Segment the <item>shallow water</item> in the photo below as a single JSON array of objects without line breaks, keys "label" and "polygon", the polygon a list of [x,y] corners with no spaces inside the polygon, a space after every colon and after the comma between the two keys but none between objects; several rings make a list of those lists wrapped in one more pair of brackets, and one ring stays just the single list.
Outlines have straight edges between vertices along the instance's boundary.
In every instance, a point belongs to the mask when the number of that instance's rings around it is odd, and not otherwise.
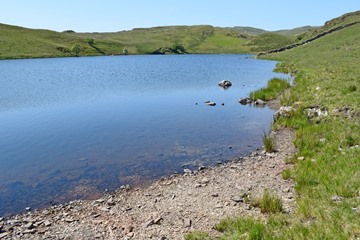
[{"label": "shallow water", "polygon": [[[249,152],[260,146],[262,134],[269,129],[273,113],[270,109],[239,105],[238,98],[247,96],[249,92],[264,86],[269,79],[275,76],[287,76],[271,72],[276,62],[253,59],[250,55],[173,55],[169,56],[125,56],[12,60],[0,62],[0,214],[21,212],[28,206],[33,208],[78,198],[96,197],[106,189],[112,190],[124,184],[137,185],[158,177],[181,171],[184,167],[195,169],[199,166],[215,164]],[[218,81],[229,79],[234,85],[226,90],[217,86]],[[214,108],[203,104],[207,99],[218,103]]]}]

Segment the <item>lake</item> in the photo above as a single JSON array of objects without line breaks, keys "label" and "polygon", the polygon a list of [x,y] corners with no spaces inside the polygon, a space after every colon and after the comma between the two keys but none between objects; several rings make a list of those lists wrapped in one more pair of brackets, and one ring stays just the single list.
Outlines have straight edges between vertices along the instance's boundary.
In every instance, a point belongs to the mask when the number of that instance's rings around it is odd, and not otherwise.
[{"label": "lake", "polygon": [[[124,56],[7,60],[0,61],[0,215],[23,212],[26,207],[37,208],[80,198],[97,198],[105,191],[111,191],[123,185],[141,186],[154,179],[176,173],[182,173],[184,168],[196,169],[200,166],[217,164],[248,153],[262,146],[262,135],[270,129],[273,111],[267,108],[239,105],[239,98],[248,96],[249,92],[264,86],[270,78],[288,76],[272,72],[276,62],[255,59],[250,55],[168,55],[164,56]],[[226,90],[219,87],[218,82],[224,79],[230,80],[234,85]],[[217,102],[215,107],[205,105],[206,100]]]}]

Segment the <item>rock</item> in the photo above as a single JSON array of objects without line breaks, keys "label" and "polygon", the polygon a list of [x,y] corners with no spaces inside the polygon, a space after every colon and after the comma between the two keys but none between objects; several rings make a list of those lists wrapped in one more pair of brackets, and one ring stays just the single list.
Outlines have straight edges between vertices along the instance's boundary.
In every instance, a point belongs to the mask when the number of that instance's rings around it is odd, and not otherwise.
[{"label": "rock", "polygon": [[229,81],[227,80],[223,80],[221,81],[217,84],[221,87],[226,88],[224,89],[231,87],[232,85],[233,84]]},{"label": "rock", "polygon": [[252,103],[252,100],[249,98],[241,98],[239,101],[240,104],[244,105]]},{"label": "rock", "polygon": [[185,228],[190,228],[192,223],[191,219],[187,218],[185,218],[183,219],[184,225]]},{"label": "rock", "polygon": [[308,119],[314,119],[318,122],[319,121],[323,118],[328,116],[328,114],[327,110],[318,106],[313,106],[308,108],[307,108],[304,110],[307,114]]},{"label": "rock", "polygon": [[342,197],[335,195],[336,196],[332,196],[331,200],[335,202],[340,202],[344,199]]},{"label": "rock", "polygon": [[99,199],[95,200],[95,202],[96,204],[100,204],[105,202],[105,199]]},{"label": "rock", "polygon": [[235,202],[237,203],[245,201],[242,199],[244,198],[242,198],[238,196],[232,196],[230,199]]},{"label": "rock", "polygon": [[13,226],[17,226],[21,225],[21,221],[19,220],[8,220],[7,222],[8,224]]},{"label": "rock", "polygon": [[266,102],[260,99],[257,99],[255,102],[256,105],[265,105],[266,103]]},{"label": "rock", "polygon": [[115,205],[115,202],[113,198],[112,197],[108,199],[107,202],[108,205],[111,206]]},{"label": "rock", "polygon": [[52,223],[48,220],[45,220],[44,225],[47,227],[51,226]]},{"label": "rock", "polygon": [[200,171],[202,171],[203,170],[207,168],[205,166],[201,166],[197,169]]},{"label": "rock", "polygon": [[129,225],[127,225],[123,227],[122,228],[124,234],[128,234],[134,231],[132,230],[134,229],[133,226]]},{"label": "rock", "polygon": [[214,193],[210,195],[213,197],[218,197],[220,195],[218,193]]},{"label": "rock", "polygon": [[32,209],[30,207],[26,207],[25,209],[26,211],[30,211]]},{"label": "rock", "polygon": [[202,184],[206,184],[210,182],[210,180],[208,178],[204,177],[205,178],[201,179],[200,183]]},{"label": "rock", "polygon": [[302,156],[297,158],[299,161],[302,161],[306,158]]},{"label": "rock", "polygon": [[25,225],[23,227],[27,229],[31,229],[35,228],[33,224],[33,223],[30,222]]},{"label": "rock", "polygon": [[98,209],[103,212],[109,212],[110,211],[109,207],[99,207]]},{"label": "rock", "polygon": [[5,233],[0,233],[0,239],[5,238],[8,234],[9,236],[9,232],[3,232]]},{"label": "rock", "polygon": [[22,232],[24,234],[34,234],[36,231],[36,229],[28,229]]},{"label": "rock", "polygon": [[164,219],[161,217],[159,217],[154,220],[154,224],[158,224],[158,225],[162,223],[160,222]]},{"label": "rock", "polygon": [[205,104],[209,106],[216,106],[216,103],[211,101],[206,101]]},{"label": "rock", "polygon": [[70,218],[65,218],[64,221],[70,223],[74,222],[75,221],[77,220]]},{"label": "rock", "polygon": [[293,108],[290,106],[281,106],[283,107],[279,107],[281,108],[275,112],[274,116],[274,120],[278,120],[281,117],[290,117],[292,112],[293,112]]},{"label": "rock", "polygon": [[146,228],[150,226],[154,225],[154,219],[151,218],[151,219],[147,221],[143,224],[143,228]]},{"label": "rock", "polygon": [[185,172],[183,173],[190,174],[193,172],[189,169],[185,168],[183,171]]}]

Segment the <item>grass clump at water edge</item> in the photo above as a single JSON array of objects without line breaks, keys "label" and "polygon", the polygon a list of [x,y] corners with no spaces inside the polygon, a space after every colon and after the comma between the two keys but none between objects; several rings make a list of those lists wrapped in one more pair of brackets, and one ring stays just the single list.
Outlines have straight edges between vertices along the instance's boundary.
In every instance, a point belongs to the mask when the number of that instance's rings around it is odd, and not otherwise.
[{"label": "grass clump at water edge", "polygon": [[279,94],[283,92],[290,87],[290,83],[289,80],[285,79],[277,78],[271,78],[273,79],[269,80],[266,87],[252,92],[250,94],[250,98],[253,100],[262,99],[260,100],[267,101],[273,99],[275,99]]}]

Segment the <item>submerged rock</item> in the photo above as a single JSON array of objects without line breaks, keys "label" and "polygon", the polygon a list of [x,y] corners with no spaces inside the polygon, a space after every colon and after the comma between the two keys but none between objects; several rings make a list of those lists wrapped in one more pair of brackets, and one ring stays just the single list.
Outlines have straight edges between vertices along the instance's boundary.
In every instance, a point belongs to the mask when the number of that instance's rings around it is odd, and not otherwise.
[{"label": "submerged rock", "polygon": [[205,104],[209,106],[216,106],[216,103],[211,101],[206,101]]},{"label": "submerged rock", "polygon": [[240,104],[244,105],[252,103],[252,100],[249,98],[241,98],[239,101]]},{"label": "submerged rock", "polygon": [[226,80],[223,80],[221,81],[217,84],[221,87],[226,88],[228,88],[233,85],[232,84],[230,81]]},{"label": "submerged rock", "polygon": [[255,102],[256,105],[265,105],[266,103],[266,102],[260,99],[257,99]]}]

